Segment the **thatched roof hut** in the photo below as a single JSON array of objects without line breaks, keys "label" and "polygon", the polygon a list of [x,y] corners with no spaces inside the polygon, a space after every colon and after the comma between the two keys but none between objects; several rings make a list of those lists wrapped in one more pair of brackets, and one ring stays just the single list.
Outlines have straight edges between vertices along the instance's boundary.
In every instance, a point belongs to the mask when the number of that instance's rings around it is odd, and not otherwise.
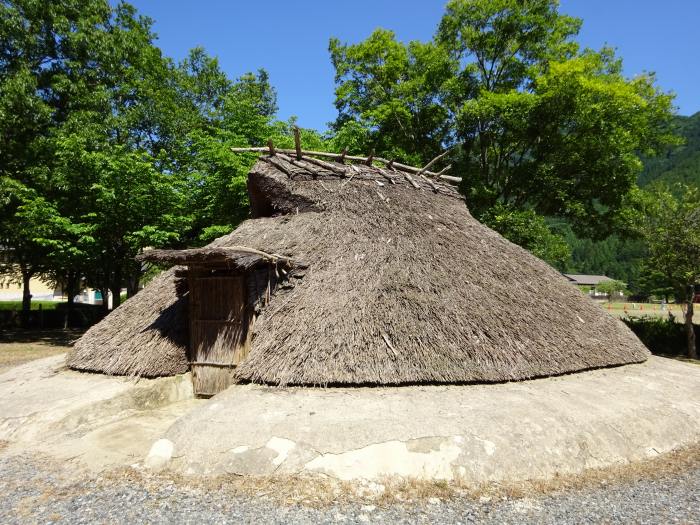
[{"label": "thatched roof hut", "polygon": [[[246,346],[232,373],[235,379],[281,385],[309,385],[495,382],[526,379],[644,361],[649,352],[623,324],[615,320],[575,288],[556,270],[473,219],[459,193],[439,178],[365,165],[321,161],[307,156],[300,160],[278,152],[273,156],[262,156],[248,175],[253,218],[201,251],[152,251],[148,259],[184,265],[211,276],[214,266],[264,276],[247,288],[250,299],[245,322],[236,328],[238,341]],[[147,376],[167,375],[186,371],[194,360],[188,349],[188,296],[184,280],[197,278],[176,265],[86,333],[75,346],[67,361],[75,369]]]}]

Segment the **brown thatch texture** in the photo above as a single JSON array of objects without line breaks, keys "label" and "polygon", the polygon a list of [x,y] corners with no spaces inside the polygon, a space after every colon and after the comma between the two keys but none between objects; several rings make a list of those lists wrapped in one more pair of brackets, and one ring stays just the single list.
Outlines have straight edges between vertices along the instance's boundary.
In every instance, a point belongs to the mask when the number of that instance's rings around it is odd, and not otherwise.
[{"label": "brown thatch texture", "polygon": [[88,330],[76,343],[67,358],[67,365],[75,369],[117,375],[130,375],[148,377],[168,376],[188,372],[187,350],[189,338],[188,323],[187,296],[179,297],[182,288],[180,280],[174,276],[177,269],[173,268],[157,277],[136,296],[128,300],[99,323]]},{"label": "brown thatch texture", "polygon": [[[278,156],[272,161],[261,158],[248,177],[253,209],[259,214],[285,213],[246,221],[236,231],[212,243],[214,247],[245,246],[302,260],[309,265],[302,278],[279,290],[257,318],[251,353],[236,371],[239,379],[276,384],[391,384],[433,382],[461,382],[517,380],[643,361],[649,352],[628,329],[579,292],[551,267],[474,220],[454,189],[434,181],[373,168],[333,165],[334,171],[322,165]],[[144,330],[143,319],[124,317],[118,328],[130,338]],[[160,281],[129,301],[146,306],[157,294],[160,301],[166,292],[153,291]],[[113,314],[106,318],[115,337],[117,325],[109,321]]]},{"label": "brown thatch texture", "polygon": [[135,258],[140,261],[145,261],[183,265],[217,266],[239,271],[247,271],[259,265],[270,263],[282,268],[290,269],[302,264],[288,258],[255,250],[245,247],[203,247],[205,248],[178,250],[167,250],[157,249],[149,250]]}]

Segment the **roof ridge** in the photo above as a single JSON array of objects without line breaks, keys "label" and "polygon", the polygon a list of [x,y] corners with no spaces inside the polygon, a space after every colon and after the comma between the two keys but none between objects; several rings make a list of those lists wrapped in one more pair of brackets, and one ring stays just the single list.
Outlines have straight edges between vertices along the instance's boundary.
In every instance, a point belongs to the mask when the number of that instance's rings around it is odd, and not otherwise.
[{"label": "roof ridge", "polygon": [[461,199],[464,198],[453,185],[446,184],[439,180],[430,179],[422,173],[417,176],[401,170],[388,171],[387,169],[372,165],[330,163],[325,161],[306,156],[300,160],[277,149],[274,155],[261,156],[259,160],[269,164],[286,175],[291,179],[304,175],[316,178],[320,176],[335,177],[346,179],[343,186],[352,180],[374,180],[378,186],[384,186],[387,181],[392,185],[407,183],[417,190],[428,189],[435,193]]},{"label": "roof ridge", "polygon": [[[299,147],[295,149],[279,149],[274,146],[271,140],[268,140],[268,147],[237,147],[231,148],[231,151],[236,153],[251,152],[268,152],[271,159],[279,154],[294,155],[299,162],[305,158],[322,157],[334,159],[337,165],[345,165],[345,161],[353,161],[360,162],[368,166],[373,167],[373,162],[383,163],[390,171],[402,171],[410,174],[421,175],[428,177],[438,178],[450,182],[459,183],[462,179],[458,177],[446,175],[444,174],[452,168],[451,164],[438,172],[429,171],[429,168],[436,162],[444,157],[449,151],[449,149],[434,158],[423,167],[417,167],[404,164],[395,161],[394,159],[390,160],[375,156],[371,154],[367,156],[359,156],[347,155],[347,149],[340,153],[308,150],[303,150]],[[329,166],[334,164],[322,161]],[[316,162],[320,159],[314,159]]]}]

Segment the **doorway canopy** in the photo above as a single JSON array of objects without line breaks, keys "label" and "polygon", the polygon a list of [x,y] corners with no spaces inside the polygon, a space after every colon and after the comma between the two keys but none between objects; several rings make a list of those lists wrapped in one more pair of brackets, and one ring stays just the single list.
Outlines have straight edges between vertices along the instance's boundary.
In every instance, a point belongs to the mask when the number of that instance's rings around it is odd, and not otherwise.
[{"label": "doorway canopy", "polygon": [[188,313],[189,341],[188,364],[191,370],[195,395],[210,396],[223,390],[235,382],[234,369],[247,357],[250,350],[254,323],[261,309],[269,300],[278,283],[285,281],[290,271],[300,264],[285,257],[239,246],[177,250],[151,250],[143,254],[139,259],[152,262],[180,265],[178,273],[186,279],[188,291]]}]

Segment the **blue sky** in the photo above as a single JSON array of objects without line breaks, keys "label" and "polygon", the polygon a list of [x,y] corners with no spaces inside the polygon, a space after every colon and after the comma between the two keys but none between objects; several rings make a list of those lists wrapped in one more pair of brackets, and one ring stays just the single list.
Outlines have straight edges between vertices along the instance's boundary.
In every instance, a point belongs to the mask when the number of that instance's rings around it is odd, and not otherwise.
[{"label": "blue sky", "polygon": [[[378,0],[328,1],[314,0],[253,2],[248,0],[131,0],[141,13],[154,19],[159,45],[167,55],[179,60],[185,56],[190,48],[200,45],[219,58],[222,68],[233,78],[262,67],[267,69],[277,91],[281,118],[297,115],[301,126],[322,129],[335,118],[333,69],[327,51],[329,37],[335,36],[346,42],[356,42],[365,38],[377,27],[393,29],[401,40],[427,40],[432,36],[443,13],[445,0]],[[625,72],[630,76],[646,71],[656,71],[659,87],[677,94],[676,102],[680,114],[687,115],[700,111],[700,26],[700,0],[561,0],[561,10],[584,20],[579,40],[585,46],[598,48],[606,44],[613,46],[624,60]]]}]

